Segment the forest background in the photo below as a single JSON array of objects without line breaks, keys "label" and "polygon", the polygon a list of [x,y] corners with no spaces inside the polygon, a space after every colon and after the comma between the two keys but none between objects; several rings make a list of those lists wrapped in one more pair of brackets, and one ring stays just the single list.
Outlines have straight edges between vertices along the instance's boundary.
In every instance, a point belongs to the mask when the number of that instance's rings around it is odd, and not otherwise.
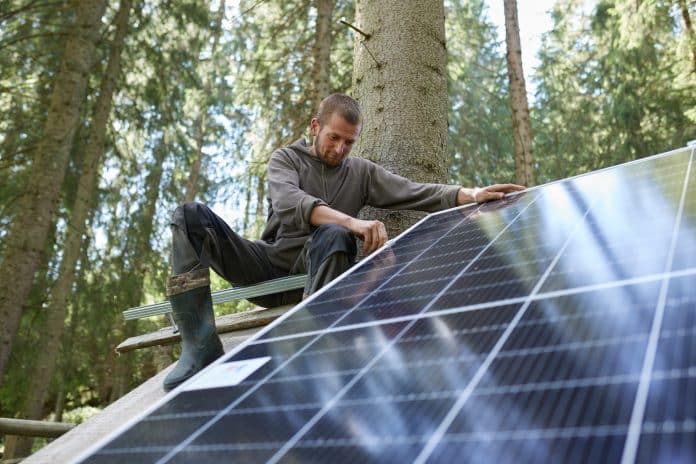
[{"label": "forest background", "polygon": [[[370,94],[361,89],[365,61],[379,65],[380,48],[340,21],[380,22],[379,11],[359,11],[362,2],[315,0],[12,0],[0,2],[0,240],[0,337],[0,416],[78,420],[124,395],[176,359],[172,349],[148,349],[117,356],[113,347],[130,336],[155,330],[164,324],[163,320],[122,321],[123,309],[163,300],[168,269],[169,215],[183,201],[197,200],[213,206],[246,238],[258,237],[267,213],[265,167],[272,150],[304,135],[318,99],[332,92],[350,93],[369,106]],[[427,0],[445,10],[446,64],[443,73],[443,166],[449,182],[473,187],[496,182],[543,183],[681,147],[696,137],[696,35],[692,23],[696,7],[694,0],[594,0],[557,0],[550,12],[552,29],[543,36],[532,78],[530,178],[516,169],[513,82],[508,75],[505,40],[491,21],[485,0]],[[215,308],[222,313],[249,308],[244,303]],[[404,163],[398,148],[382,164]],[[399,39],[398,30],[380,38],[387,47]],[[364,154],[371,144],[367,140],[357,154]],[[214,290],[227,286],[217,278]]]}]

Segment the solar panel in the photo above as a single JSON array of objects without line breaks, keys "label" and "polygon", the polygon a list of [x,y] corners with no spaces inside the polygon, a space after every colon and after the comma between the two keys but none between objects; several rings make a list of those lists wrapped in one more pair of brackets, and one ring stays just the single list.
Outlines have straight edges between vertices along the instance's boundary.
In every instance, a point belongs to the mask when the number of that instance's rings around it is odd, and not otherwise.
[{"label": "solar panel", "polygon": [[391,244],[174,392],[141,417],[86,454],[83,463],[278,462],[624,462],[695,462],[696,456],[696,175],[692,163],[695,149],[687,148],[531,189],[493,204],[453,209],[427,217]]}]

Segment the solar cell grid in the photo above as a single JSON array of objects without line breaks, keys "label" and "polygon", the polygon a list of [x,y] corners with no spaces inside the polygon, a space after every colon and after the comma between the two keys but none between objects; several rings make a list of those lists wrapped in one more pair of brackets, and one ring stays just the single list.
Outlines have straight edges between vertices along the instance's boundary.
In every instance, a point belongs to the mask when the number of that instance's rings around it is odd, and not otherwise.
[{"label": "solar cell grid", "polygon": [[[276,337],[304,331],[317,331],[348,320],[350,324],[357,323],[355,313],[366,305],[372,305],[388,301],[388,306],[404,301],[411,302],[431,297],[451,285],[451,282],[434,282],[408,285],[394,290],[390,289],[391,282],[404,272],[404,265],[387,267],[387,272],[380,268],[373,271],[381,275],[382,279],[378,280],[378,284],[365,298],[360,291],[345,298],[343,302],[322,299],[316,303],[309,302],[305,307],[307,311],[298,311],[285,320],[285,324],[269,331],[266,337]],[[456,210],[447,215],[434,216],[441,222],[446,222],[451,228],[440,232],[439,238],[429,242],[421,240],[419,245],[421,249],[406,263],[415,263],[445,241],[451,233],[462,233],[456,229],[464,223],[460,210]],[[454,260],[451,254],[444,255],[449,259],[460,263],[459,274],[466,270],[475,259],[491,245],[486,245],[473,256],[469,253],[463,261]],[[398,250],[392,248],[382,252],[376,259],[392,261],[389,257],[398,256]],[[345,280],[349,283],[364,276],[365,271],[357,276],[351,274]],[[419,313],[424,306],[419,302],[414,311]],[[329,299],[332,295],[332,288],[325,294]],[[476,230],[470,225],[466,225],[467,230]],[[404,305],[399,305],[402,314],[404,314]],[[452,215],[457,221],[447,221]],[[421,289],[413,289],[414,285],[420,285]],[[370,276],[368,282],[374,281],[374,276]],[[504,231],[506,226],[501,226]],[[373,318],[369,315],[364,317]]]},{"label": "solar cell grid", "polygon": [[[542,290],[548,291],[625,279],[664,272],[664,268],[677,213],[674,203],[682,192],[688,152],[679,155],[656,159],[649,170],[642,164],[629,165],[622,175],[612,182],[606,182],[601,193],[612,200],[591,211],[585,226],[575,237]],[[635,185],[640,185],[642,176],[644,182],[649,181],[644,189],[635,194]]]},{"label": "solar cell grid", "polygon": [[696,296],[693,290],[694,277],[671,278],[652,375],[645,414],[645,422],[641,431],[640,442],[637,454],[639,462],[657,461],[672,462],[685,462],[693,459],[696,454],[696,397],[693,393],[696,387]]},{"label": "solar cell grid", "polygon": [[454,210],[431,216],[376,256],[226,358],[225,363],[263,357],[271,359],[237,385],[204,392],[175,392],[167,402],[83,461],[92,463],[115,462],[114,456],[133,462],[202,462],[206,461],[281,462],[554,462],[668,462],[696,460],[696,269],[693,258],[696,239],[696,177],[691,166],[692,150],[685,150],[545,186],[492,205]]},{"label": "solar cell grid", "polygon": [[455,462],[463,456],[472,462],[538,463],[543,462],[581,463],[594,462],[620,462],[625,438],[625,427],[591,427],[572,429],[514,430],[493,436],[483,433],[474,434],[446,435],[430,457],[433,462]]},{"label": "solar cell grid", "polygon": [[674,257],[673,269],[678,270],[687,269],[696,267],[696,169],[692,169],[691,171],[687,189],[681,226],[679,232],[677,246],[678,253]]}]

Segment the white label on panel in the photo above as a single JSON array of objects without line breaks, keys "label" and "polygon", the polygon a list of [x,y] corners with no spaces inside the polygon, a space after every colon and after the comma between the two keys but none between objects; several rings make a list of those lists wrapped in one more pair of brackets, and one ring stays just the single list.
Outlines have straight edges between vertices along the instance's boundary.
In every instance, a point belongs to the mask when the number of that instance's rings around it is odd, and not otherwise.
[{"label": "white label on panel", "polygon": [[183,386],[182,390],[185,391],[227,387],[237,385],[262,366],[272,358],[271,357],[264,357],[218,364],[213,366]]}]

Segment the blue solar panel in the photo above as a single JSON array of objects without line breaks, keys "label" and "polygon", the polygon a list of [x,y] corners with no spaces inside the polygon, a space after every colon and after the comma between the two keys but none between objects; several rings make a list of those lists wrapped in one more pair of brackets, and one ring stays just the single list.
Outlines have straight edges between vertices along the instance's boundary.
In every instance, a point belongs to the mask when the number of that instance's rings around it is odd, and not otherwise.
[{"label": "blue solar panel", "polygon": [[149,412],[88,453],[81,462],[379,462],[696,462],[696,174],[692,167],[693,149],[684,149],[532,189],[493,204],[456,209],[429,216],[385,248],[163,400]]}]

